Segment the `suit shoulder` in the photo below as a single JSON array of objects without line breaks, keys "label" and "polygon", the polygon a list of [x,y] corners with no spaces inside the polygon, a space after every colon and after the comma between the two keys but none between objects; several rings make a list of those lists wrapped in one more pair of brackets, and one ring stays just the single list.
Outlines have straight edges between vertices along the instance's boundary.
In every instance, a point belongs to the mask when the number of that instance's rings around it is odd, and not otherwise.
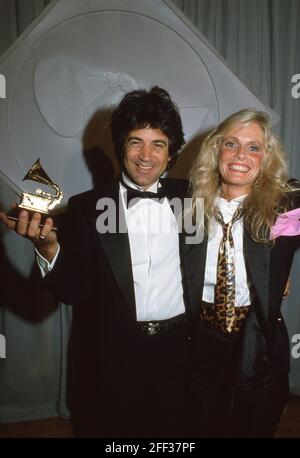
[{"label": "suit shoulder", "polygon": [[176,191],[181,194],[185,194],[188,192],[189,184],[188,180],[181,178],[164,178],[160,180],[167,185],[167,187]]},{"label": "suit shoulder", "polygon": [[68,206],[68,210],[75,213],[79,212],[86,215],[94,216],[96,213],[96,204],[98,200],[102,196],[97,189],[93,189],[73,196],[69,199]]},{"label": "suit shoulder", "polygon": [[287,193],[287,195],[288,209],[292,209],[299,208],[300,206],[300,181],[294,178],[291,178],[288,182],[291,188],[291,191]]},{"label": "suit shoulder", "polygon": [[83,203],[83,204],[89,201],[96,199],[96,191],[95,189],[91,189],[93,190],[86,191],[82,193],[72,196],[69,199],[69,205],[79,205]]}]

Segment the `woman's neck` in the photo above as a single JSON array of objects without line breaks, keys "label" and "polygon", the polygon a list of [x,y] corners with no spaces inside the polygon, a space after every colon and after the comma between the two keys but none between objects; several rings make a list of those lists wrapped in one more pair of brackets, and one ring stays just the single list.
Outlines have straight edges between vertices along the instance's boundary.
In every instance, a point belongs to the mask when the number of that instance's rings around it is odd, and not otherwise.
[{"label": "woman's neck", "polygon": [[249,189],[246,187],[236,186],[232,186],[222,183],[220,189],[220,196],[228,201],[230,201],[237,198],[241,196],[243,196],[249,193]]}]

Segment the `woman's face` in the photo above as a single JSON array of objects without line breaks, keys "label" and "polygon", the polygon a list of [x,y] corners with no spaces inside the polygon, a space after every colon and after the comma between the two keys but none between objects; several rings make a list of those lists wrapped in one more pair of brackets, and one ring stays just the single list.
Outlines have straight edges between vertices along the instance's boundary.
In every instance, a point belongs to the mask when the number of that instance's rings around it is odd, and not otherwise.
[{"label": "woman's face", "polygon": [[241,123],[227,132],[222,141],[219,153],[219,173],[221,180],[221,193],[225,197],[229,196],[233,198],[249,193],[252,185],[256,179],[260,170],[263,157],[266,151],[265,149],[263,132],[259,125],[255,122],[251,122],[246,125]]}]

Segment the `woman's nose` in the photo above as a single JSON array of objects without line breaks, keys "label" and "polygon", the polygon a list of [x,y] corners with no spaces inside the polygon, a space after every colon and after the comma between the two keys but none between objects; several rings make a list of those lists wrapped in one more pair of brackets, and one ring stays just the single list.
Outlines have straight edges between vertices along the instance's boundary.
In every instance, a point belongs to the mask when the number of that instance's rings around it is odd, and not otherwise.
[{"label": "woman's nose", "polygon": [[241,145],[239,145],[237,150],[236,153],[237,157],[241,159],[244,159],[246,157],[246,153],[244,147]]}]

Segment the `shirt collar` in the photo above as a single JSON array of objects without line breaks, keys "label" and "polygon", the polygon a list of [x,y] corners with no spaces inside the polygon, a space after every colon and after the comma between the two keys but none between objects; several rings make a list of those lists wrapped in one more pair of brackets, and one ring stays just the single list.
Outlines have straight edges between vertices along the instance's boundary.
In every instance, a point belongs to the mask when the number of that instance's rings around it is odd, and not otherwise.
[{"label": "shirt collar", "polygon": [[[131,188],[143,191],[143,189],[132,181],[123,171],[122,174],[122,178],[125,184],[126,183]],[[150,186],[147,190],[147,191],[157,193],[158,188],[162,186],[161,185],[159,182],[159,180],[158,180]]]},{"label": "shirt collar", "polygon": [[229,201],[226,201],[228,200],[224,198],[219,196],[217,198],[217,204],[222,203],[226,204],[225,203],[229,204],[234,203],[238,204],[242,203],[247,196],[247,194],[246,194],[239,196]]},{"label": "shirt collar", "polygon": [[241,195],[243,196],[238,196],[238,197],[229,201],[219,196],[216,200],[216,205],[219,209],[221,212],[225,222],[228,222],[228,218],[230,220],[236,210],[242,203],[246,197],[248,195]]}]

